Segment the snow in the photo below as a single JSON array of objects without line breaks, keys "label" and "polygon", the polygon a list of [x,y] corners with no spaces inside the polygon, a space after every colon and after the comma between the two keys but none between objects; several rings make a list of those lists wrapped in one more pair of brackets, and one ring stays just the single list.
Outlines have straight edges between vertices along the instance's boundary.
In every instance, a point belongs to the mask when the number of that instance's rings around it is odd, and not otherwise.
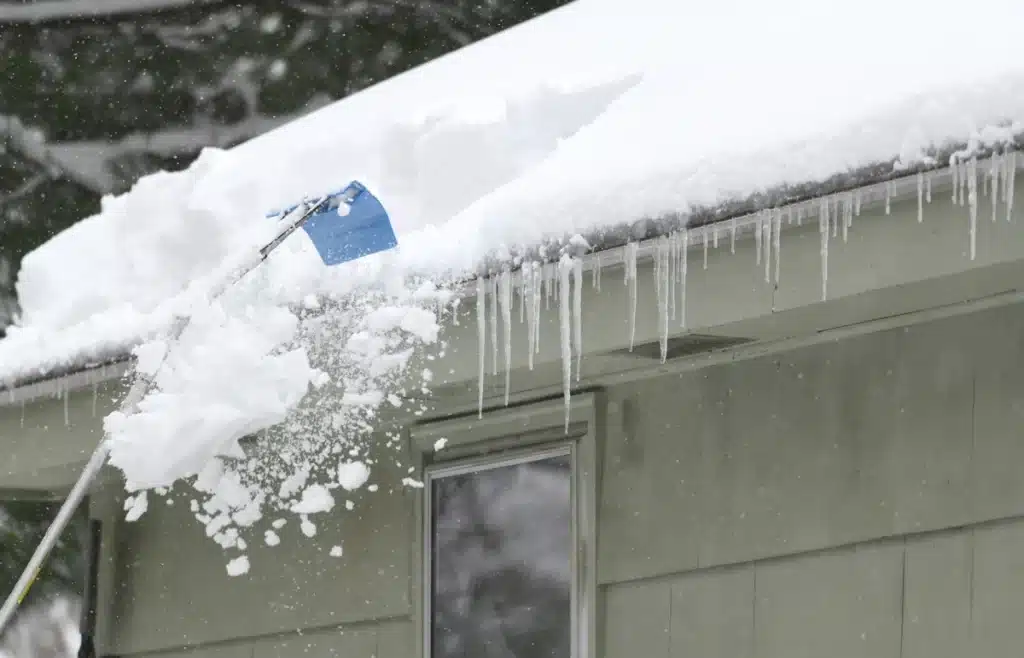
[{"label": "snow", "polygon": [[353,491],[363,486],[369,478],[370,474],[370,470],[368,466],[362,462],[356,461],[341,464],[338,466],[337,481],[340,486],[348,491]]},{"label": "snow", "polygon": [[234,577],[243,575],[249,572],[250,564],[248,557],[243,555],[229,561],[226,567],[227,572],[229,576]]},{"label": "snow", "polygon": [[[938,12],[924,0],[838,4],[801,0],[680,3],[674,0],[581,0],[379,85],[227,151],[208,149],[187,171],[146,177],[124,196],[104,199],[100,214],[80,222],[25,257],[16,283],[23,315],[0,344],[0,381],[8,382],[135,351],[142,372],[155,375],[155,387],[133,415],[116,412],[104,419],[115,463],[136,491],[190,478],[202,501],[196,514],[211,538],[228,548],[268,510],[299,514],[304,535],[316,534],[305,496],[314,487],[357,489],[369,478],[370,461],[358,452],[377,426],[377,409],[385,402],[423,414],[429,402],[410,400],[408,382],[427,350],[444,351],[440,328],[452,306],[452,279],[490,273],[477,279],[480,403],[488,366],[496,374],[503,354],[508,397],[512,308],[518,288],[521,316],[528,322],[529,367],[538,348],[540,305],[556,305],[566,403],[583,348],[580,256],[602,236],[645,218],[689,213],[888,161],[897,172],[929,160],[933,149],[969,145],[952,159],[959,177],[954,199],[968,206],[972,257],[978,210],[977,147],[1003,146],[1024,128],[1024,43],[967,27],[972,16],[1013,24],[1024,19],[1024,5],[1013,0],[981,0],[962,12]],[[355,178],[365,183],[389,208],[401,247],[332,269],[323,266],[305,235],[298,232],[221,300],[210,300],[217,280],[247,260],[278,228],[265,212],[337,188]],[[671,319],[686,327],[687,248],[710,241],[679,226],[659,246],[659,306],[664,353]],[[823,199],[819,208],[822,293],[827,299],[828,249],[842,222],[844,240],[860,200]],[[767,280],[779,278],[781,216],[768,213],[757,219],[758,258]],[[625,249],[631,346],[636,334],[638,244]],[[170,349],[160,337],[181,315],[193,318],[180,343]],[[1013,153],[1000,159],[1007,216],[1012,212]],[[529,262],[515,275],[510,268],[547,244],[546,263]],[[429,399],[430,375],[414,386]],[[254,448],[242,449],[239,439],[258,435]],[[737,227],[734,218],[728,228],[734,253]],[[851,42],[836,43],[837,24]]]},{"label": "snow", "polygon": [[303,514],[307,515],[312,514],[329,512],[334,506],[334,500],[328,489],[324,485],[318,484],[314,484],[304,490],[300,501],[292,506],[292,511],[297,514]]},{"label": "snow", "polygon": [[339,558],[343,556],[343,547],[340,545],[333,545],[329,553],[331,557]]}]

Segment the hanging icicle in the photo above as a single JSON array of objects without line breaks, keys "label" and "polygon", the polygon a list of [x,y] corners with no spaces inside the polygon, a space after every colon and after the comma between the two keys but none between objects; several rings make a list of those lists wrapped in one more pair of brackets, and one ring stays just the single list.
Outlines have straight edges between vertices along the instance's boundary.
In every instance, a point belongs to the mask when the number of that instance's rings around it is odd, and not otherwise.
[{"label": "hanging icicle", "polygon": [[98,392],[98,384],[93,382],[92,389],[91,416],[95,418],[97,414]]},{"label": "hanging icicle", "polygon": [[678,269],[679,273],[679,287],[680,291],[679,306],[680,327],[686,329],[687,282],[688,266],[689,229],[684,227],[678,237],[678,241],[679,257],[680,261]]},{"label": "hanging icicle", "polygon": [[891,214],[891,202],[893,183],[890,181],[885,184],[885,213],[887,216]]},{"label": "hanging icicle", "polygon": [[734,216],[730,221],[730,240],[731,238],[730,250],[731,254],[735,254],[736,237],[737,227],[737,221]]},{"label": "hanging icicle", "polygon": [[999,180],[1001,176],[1001,167],[1002,157],[994,153],[991,159],[990,178],[989,182],[990,186],[989,195],[992,202],[992,208],[991,221],[994,223],[998,221]]},{"label": "hanging icicle", "polygon": [[965,161],[960,164],[961,169],[959,177],[960,181],[960,188],[959,197],[961,206],[965,206],[968,201],[968,187],[969,161]]},{"label": "hanging icicle", "polygon": [[923,223],[924,190],[924,174],[919,172],[917,175],[917,219],[918,223]]},{"label": "hanging icicle", "polygon": [[842,211],[842,219],[843,233],[842,235],[844,244],[848,241],[848,235],[853,222],[853,199],[851,194],[847,194],[843,196]]},{"label": "hanging icicle", "polygon": [[861,213],[862,198],[862,194],[861,190],[856,190],[854,193],[854,215],[859,217]]},{"label": "hanging icicle", "polygon": [[764,235],[762,240],[764,249],[765,283],[771,283],[771,275],[772,233],[772,219],[770,210],[764,213],[763,226]]},{"label": "hanging icicle", "polygon": [[534,362],[534,355],[539,353],[539,334],[541,310],[541,299],[542,295],[541,286],[542,269],[540,263],[533,263],[531,267],[532,272],[531,281],[531,307],[532,315],[529,320],[531,345],[529,352],[529,367],[532,371]]},{"label": "hanging icicle", "polygon": [[675,321],[676,315],[676,302],[675,297],[678,278],[679,265],[678,254],[678,242],[676,234],[673,233],[668,236],[669,262],[669,274],[668,278],[669,290],[668,294],[669,310],[670,317]]},{"label": "hanging icicle", "polygon": [[969,161],[966,177],[967,179],[967,200],[969,205],[970,239],[970,244],[969,248],[971,261],[975,260],[976,254],[977,232],[978,197],[977,190],[977,163],[976,158],[972,157]]},{"label": "hanging icicle", "polygon": [[518,275],[518,285],[514,284],[514,288],[519,290],[519,324],[525,324],[526,308],[528,301],[526,291],[526,287],[527,271],[524,263],[520,268]]},{"label": "hanging icicle", "polygon": [[596,252],[593,256],[592,282],[592,286],[596,291],[600,292],[601,259],[601,252]]},{"label": "hanging icicle", "polygon": [[708,265],[708,238],[707,227],[702,228],[703,265],[703,269],[707,271]]},{"label": "hanging icicle", "polygon": [[829,232],[829,219],[828,198],[823,198],[820,203],[819,212],[819,227],[821,240],[820,255],[821,253],[822,287],[822,300],[827,300],[828,264]]},{"label": "hanging icicle", "polygon": [[655,247],[655,281],[658,316],[659,344],[662,364],[667,358],[670,286],[672,277],[671,266],[671,243],[670,239],[663,237],[657,240]]},{"label": "hanging icicle", "polygon": [[781,210],[776,209],[773,219],[774,223],[773,232],[774,260],[774,286],[777,291],[779,286],[780,276],[781,248],[781,219],[782,215]]},{"label": "hanging icicle", "polygon": [[926,174],[926,188],[925,193],[926,201],[929,205],[932,201],[932,183],[933,171],[928,171]]},{"label": "hanging icicle", "polygon": [[950,162],[949,166],[951,175],[952,193],[952,203],[959,205],[958,193],[960,188],[959,183],[959,166],[955,155],[950,157]]},{"label": "hanging icicle", "polygon": [[762,256],[762,236],[763,232],[762,228],[763,218],[763,213],[758,213],[755,218],[753,230],[754,230],[755,246],[755,259],[757,265],[761,265],[763,257]]},{"label": "hanging icicle", "polygon": [[1011,149],[1006,155],[1006,161],[1005,166],[1007,170],[1007,179],[1004,188],[1006,197],[1006,222],[1012,221],[1013,205],[1015,187],[1016,163],[1016,151]]},{"label": "hanging icicle", "polygon": [[499,371],[498,323],[499,310],[498,307],[498,283],[495,277],[488,278],[489,295],[491,299],[490,312],[490,329],[492,364],[492,374],[496,376]]},{"label": "hanging icicle", "polygon": [[629,308],[630,351],[632,351],[635,342],[636,326],[637,296],[637,265],[639,245],[635,242],[631,242],[626,245],[624,254],[625,258],[626,281],[628,288]]},{"label": "hanging icicle", "polygon": [[497,282],[503,331],[504,357],[504,372],[505,376],[504,387],[504,401],[506,407],[509,403],[510,393],[511,354],[512,336],[512,322],[511,318],[512,308],[512,284],[510,271],[506,268],[501,273]]},{"label": "hanging icicle", "polygon": [[578,258],[573,260],[573,273],[574,277],[573,296],[573,328],[574,336],[573,341],[576,357],[576,381],[580,382],[583,353],[582,334],[582,288],[583,272],[582,268],[583,264],[582,259]]},{"label": "hanging icicle", "polygon": [[486,297],[485,282],[482,277],[477,277],[477,296],[476,305],[478,336],[478,418],[482,418],[486,364]]},{"label": "hanging icicle", "polygon": [[716,251],[719,247],[719,228],[717,222],[713,227],[713,246]]},{"label": "hanging icicle", "polygon": [[572,358],[570,314],[569,306],[570,292],[570,273],[573,268],[572,258],[564,254],[558,264],[558,273],[559,289],[558,304],[560,335],[560,347],[562,363],[562,379],[565,410],[565,430],[568,431],[571,406],[571,380]]},{"label": "hanging icicle", "polygon": [[65,388],[62,392],[63,405],[64,421],[65,427],[70,427],[69,404],[69,396],[68,392]]}]

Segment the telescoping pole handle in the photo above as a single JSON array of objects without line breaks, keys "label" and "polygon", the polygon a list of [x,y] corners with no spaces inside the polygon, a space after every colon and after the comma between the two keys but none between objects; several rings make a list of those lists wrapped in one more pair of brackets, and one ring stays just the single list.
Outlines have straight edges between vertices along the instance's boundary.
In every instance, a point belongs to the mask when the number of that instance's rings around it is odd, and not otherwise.
[{"label": "telescoping pole handle", "polygon": [[[53,548],[104,465],[110,453],[109,439],[104,439],[96,448],[31,558],[0,610],[0,635],[4,632],[17,609],[24,600]],[[210,298],[216,298],[260,264],[289,236],[304,225],[330,197],[325,196],[307,204],[295,220],[284,226],[272,240],[259,250],[255,257],[233,272],[211,291]],[[133,384],[121,405],[121,411],[126,414],[135,413],[138,405],[144,397],[163,362],[148,373],[136,373]],[[179,317],[171,327],[167,341],[169,345],[177,341],[188,325],[188,317]]]}]

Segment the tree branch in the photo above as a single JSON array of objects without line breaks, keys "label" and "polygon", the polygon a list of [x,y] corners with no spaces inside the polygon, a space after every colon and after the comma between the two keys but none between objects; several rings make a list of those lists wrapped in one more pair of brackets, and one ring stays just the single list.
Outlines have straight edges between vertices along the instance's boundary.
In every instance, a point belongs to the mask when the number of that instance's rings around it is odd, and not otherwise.
[{"label": "tree branch", "polygon": [[0,2],[0,23],[31,23],[95,17],[105,17],[113,15],[149,13],[188,8],[192,6],[218,3],[224,0],[49,0],[42,2],[23,3],[19,2]]}]

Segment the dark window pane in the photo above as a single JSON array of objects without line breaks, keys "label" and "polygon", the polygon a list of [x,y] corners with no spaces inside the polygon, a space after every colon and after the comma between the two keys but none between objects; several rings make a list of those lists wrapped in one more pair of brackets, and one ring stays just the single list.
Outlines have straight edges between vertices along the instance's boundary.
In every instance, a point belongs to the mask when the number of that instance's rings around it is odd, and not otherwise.
[{"label": "dark window pane", "polygon": [[571,461],[568,455],[435,479],[432,483],[433,539],[432,658],[569,658],[571,643],[571,529],[572,515],[570,487]]}]

